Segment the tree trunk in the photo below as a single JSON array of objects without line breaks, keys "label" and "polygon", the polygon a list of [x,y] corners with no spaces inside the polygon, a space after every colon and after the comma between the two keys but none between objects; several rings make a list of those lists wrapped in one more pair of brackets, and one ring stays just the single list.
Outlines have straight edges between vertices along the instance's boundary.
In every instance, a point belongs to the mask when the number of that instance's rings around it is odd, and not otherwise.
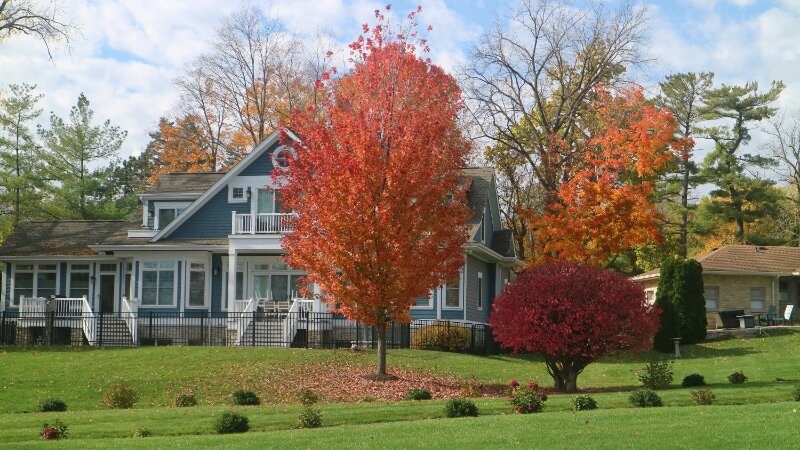
[{"label": "tree trunk", "polygon": [[681,217],[680,240],[680,256],[684,259],[686,259],[688,254],[688,197],[690,184],[689,169],[688,161],[684,161],[682,186],[681,199]]},{"label": "tree trunk", "polygon": [[565,363],[561,363],[553,361],[547,361],[546,364],[548,372],[552,377],[554,381],[554,389],[560,392],[571,393],[577,392],[577,380],[578,376],[582,371],[585,366],[574,361],[570,361]]},{"label": "tree trunk", "polygon": [[378,348],[377,349],[378,358],[377,369],[377,373],[378,377],[386,375],[386,340],[387,336],[386,323],[382,323],[375,327],[378,335],[377,344]]}]

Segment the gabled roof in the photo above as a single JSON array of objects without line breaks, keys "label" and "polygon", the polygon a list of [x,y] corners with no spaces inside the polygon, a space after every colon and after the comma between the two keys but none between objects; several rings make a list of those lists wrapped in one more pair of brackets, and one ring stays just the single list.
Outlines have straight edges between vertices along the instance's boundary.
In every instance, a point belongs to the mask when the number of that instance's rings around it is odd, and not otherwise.
[{"label": "gabled roof", "polygon": [[[762,273],[767,274],[791,274],[800,272],[800,247],[774,246],[734,245],[728,245],[697,256],[693,258],[702,264],[704,273],[731,273],[754,274]],[[633,277],[634,280],[641,280],[657,278],[661,272],[658,268]]]},{"label": "gabled roof", "polygon": [[[275,131],[270,136],[260,143],[229,171],[222,176],[208,189],[179,215],[167,226],[159,232],[156,236],[152,238],[151,242],[156,242],[168,236],[185,222],[212,197],[227,185],[228,181],[239,174],[257,158],[278,141],[280,135],[280,131]],[[290,130],[284,130],[292,139],[299,140]]]},{"label": "gabled roof", "polygon": [[146,190],[144,194],[192,193],[201,193],[206,191],[225,174],[221,172],[173,172],[160,175],[154,184]]},{"label": "gabled roof", "polygon": [[13,231],[0,248],[0,256],[46,256],[65,255],[72,256],[97,255],[97,251],[90,249],[89,245],[101,243],[113,233],[124,227],[124,221],[67,221],[32,222],[20,223]]},{"label": "gabled roof", "polygon": [[467,201],[469,206],[472,210],[472,214],[468,221],[470,228],[470,237],[475,235],[481,225],[483,217],[485,204],[490,195],[492,187],[492,180],[494,177],[494,170],[491,168],[481,167],[479,168],[466,168],[462,169],[462,174],[471,179],[467,195]]},{"label": "gabled roof", "polygon": [[511,258],[516,257],[516,255],[513,238],[513,234],[511,230],[501,230],[493,232],[492,244],[491,248],[500,255]]}]

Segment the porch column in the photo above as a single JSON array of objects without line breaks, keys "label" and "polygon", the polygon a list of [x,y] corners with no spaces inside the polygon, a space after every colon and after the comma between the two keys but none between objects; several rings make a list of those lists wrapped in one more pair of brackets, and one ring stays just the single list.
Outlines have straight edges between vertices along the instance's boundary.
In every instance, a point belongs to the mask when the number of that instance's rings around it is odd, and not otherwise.
[{"label": "porch column", "polygon": [[236,277],[237,255],[236,249],[229,250],[228,265],[227,295],[228,312],[234,312],[235,288]]}]

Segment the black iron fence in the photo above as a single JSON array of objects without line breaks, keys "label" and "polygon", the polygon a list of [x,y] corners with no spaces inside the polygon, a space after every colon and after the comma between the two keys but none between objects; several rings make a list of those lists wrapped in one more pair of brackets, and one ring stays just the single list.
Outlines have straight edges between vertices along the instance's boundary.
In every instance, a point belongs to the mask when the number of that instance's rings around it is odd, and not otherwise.
[{"label": "black iron fence", "polygon": [[[377,334],[373,328],[347,319],[338,314],[304,312],[282,313],[276,312],[228,313],[188,312],[176,313],[156,312],[103,314],[99,313],[64,315],[52,311],[44,313],[31,313],[21,315],[17,312],[0,312],[0,345],[30,346],[35,345],[112,346],[122,347],[176,345],[199,346],[229,346],[373,349],[377,347]],[[387,348],[409,348],[461,352],[486,355],[499,353],[490,328],[484,324],[429,320],[421,320],[406,324],[392,323],[387,331]]]}]

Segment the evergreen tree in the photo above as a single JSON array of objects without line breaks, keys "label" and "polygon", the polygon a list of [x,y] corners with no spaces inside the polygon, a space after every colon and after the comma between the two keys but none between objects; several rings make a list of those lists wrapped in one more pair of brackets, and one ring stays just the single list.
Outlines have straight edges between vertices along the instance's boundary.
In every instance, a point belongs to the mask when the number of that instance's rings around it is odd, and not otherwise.
[{"label": "evergreen tree", "polygon": [[711,193],[710,212],[721,220],[733,222],[735,226],[735,235],[738,242],[744,243],[748,242],[745,225],[764,215],[768,206],[777,203],[778,199],[771,188],[774,183],[770,180],[756,178],[748,175],[748,170],[768,168],[776,162],[772,159],[753,154],[742,153],[741,148],[751,140],[749,130],[754,123],[774,116],[777,110],[771,104],[776,101],[784,88],[784,84],[779,81],[774,83],[768,92],[758,92],[758,84],[754,82],[747,83],[743,86],[724,86],[707,92],[704,98],[707,106],[704,110],[704,118],[710,120],[721,120],[728,123],[705,129],[707,136],[715,142],[715,149],[708,154],[704,161],[702,173],[707,181],[717,186]]},{"label": "evergreen tree", "polygon": [[94,113],[90,108],[90,103],[84,94],[80,94],[77,105],[72,107],[68,121],[63,119],[51,112],[49,129],[40,128],[39,132],[44,142],[42,157],[48,177],[56,182],[50,186],[52,202],[48,207],[50,214],[61,219],[82,219],[109,218],[104,214],[101,199],[97,195],[103,179],[107,175],[107,171],[93,168],[99,162],[116,156],[128,132],[111,125],[108,119],[100,126],[92,124]]},{"label": "evergreen tree", "polygon": [[671,292],[672,302],[680,323],[680,334],[683,344],[694,344],[705,339],[707,324],[702,273],[702,267],[700,263],[692,259],[684,260],[678,259],[673,261],[674,267],[674,278],[671,283]]},{"label": "evergreen tree", "polygon": [[661,267],[658,287],[655,304],[661,311],[660,316],[660,327],[653,339],[653,348],[660,352],[668,353],[672,352],[674,347],[673,338],[680,336],[680,320],[674,306],[671,293],[673,289],[672,284],[675,277],[676,265],[676,260],[671,258],[665,261]]}]

